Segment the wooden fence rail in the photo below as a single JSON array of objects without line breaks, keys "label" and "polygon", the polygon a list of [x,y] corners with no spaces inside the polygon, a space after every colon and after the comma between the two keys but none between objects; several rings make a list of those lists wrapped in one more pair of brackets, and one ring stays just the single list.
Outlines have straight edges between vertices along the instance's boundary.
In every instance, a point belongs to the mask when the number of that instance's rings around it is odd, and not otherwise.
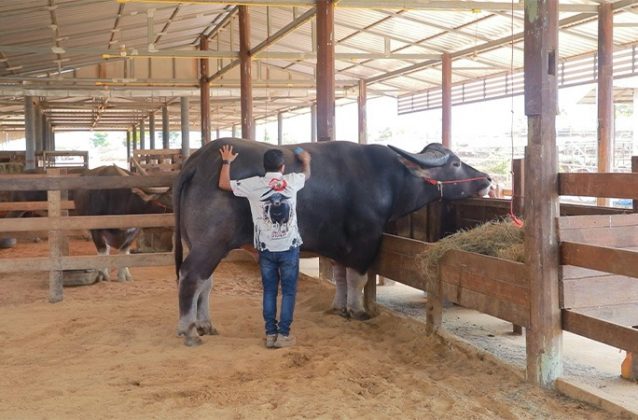
[{"label": "wooden fence rail", "polygon": [[88,256],[68,256],[68,244],[63,231],[83,229],[173,226],[174,218],[173,213],[142,215],[76,216],[68,216],[68,209],[73,207],[73,203],[66,199],[66,191],[77,189],[112,189],[142,187],[162,187],[171,186],[177,174],[169,174],[154,176],[92,176],[60,175],[59,170],[53,169],[46,176],[34,175],[0,176],[0,191],[48,191],[48,202],[4,203],[3,210],[12,210],[18,207],[30,209],[46,209],[49,217],[39,218],[10,218],[0,219],[0,232],[49,231],[49,257],[0,259],[0,272],[49,271],[49,302],[60,302],[63,297],[62,279],[64,270],[97,269],[118,267],[172,265],[173,261],[173,253],[159,253],[138,255]]}]

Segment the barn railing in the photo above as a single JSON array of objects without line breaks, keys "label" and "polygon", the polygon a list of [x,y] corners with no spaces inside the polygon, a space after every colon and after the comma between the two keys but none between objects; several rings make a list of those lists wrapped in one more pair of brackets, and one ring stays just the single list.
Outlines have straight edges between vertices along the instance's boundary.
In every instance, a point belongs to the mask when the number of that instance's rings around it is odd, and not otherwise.
[{"label": "barn railing", "polygon": [[[633,210],[589,205],[561,204],[561,216],[558,222],[561,258],[559,293],[563,329],[627,351],[628,356],[623,365],[633,364],[623,370],[623,376],[636,379],[638,375],[638,214],[631,214]],[[426,311],[428,330],[436,330],[441,324],[443,299],[480,311],[525,327],[530,327],[529,282],[526,264],[460,251],[448,251],[440,262],[440,281],[428,282],[415,266],[416,257],[431,247],[430,243],[385,234],[378,259],[370,270],[365,301],[370,308],[376,294],[375,276],[379,275],[428,292]],[[469,199],[442,206],[438,203],[408,216],[395,225],[396,233],[423,240],[438,240],[436,235],[450,229],[467,228],[509,214],[510,201],[501,199]],[[638,198],[638,173],[573,174],[560,174],[560,194],[610,198]],[[524,194],[518,191],[520,199],[524,201]],[[432,222],[440,224],[438,228],[431,226]],[[448,223],[441,223],[447,217]]]},{"label": "barn railing", "polygon": [[[128,177],[61,175],[58,169],[48,170],[48,175],[0,175],[0,191],[47,191],[46,209],[49,216],[40,218],[8,218],[0,219],[0,232],[19,232],[43,230],[48,231],[49,257],[0,259],[0,272],[49,271],[49,301],[56,302],[63,299],[63,270],[95,269],[167,265],[173,264],[173,252],[127,255],[93,256],[68,256],[68,245],[64,231],[82,229],[174,226],[173,213],[144,215],[88,216],[68,216],[69,201],[65,199],[66,191],[81,189],[111,189],[141,187],[162,187],[171,186],[178,173],[149,176],[132,176]],[[11,209],[25,207],[23,203],[11,203],[5,207]],[[26,207],[42,207],[43,203],[26,205]]]}]

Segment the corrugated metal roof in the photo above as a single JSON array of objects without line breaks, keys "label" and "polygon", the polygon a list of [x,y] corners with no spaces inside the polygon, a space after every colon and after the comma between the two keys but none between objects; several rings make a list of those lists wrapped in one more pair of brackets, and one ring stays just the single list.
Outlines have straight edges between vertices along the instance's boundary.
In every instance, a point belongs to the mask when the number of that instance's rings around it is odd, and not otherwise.
[{"label": "corrugated metal roof", "polygon": [[[202,33],[209,34],[233,8],[227,5],[157,4],[128,2],[120,4],[112,0],[5,0],[0,4],[0,131],[18,128],[22,110],[19,94],[27,88],[38,96],[52,95],[51,89],[57,89],[56,94],[41,101],[53,111],[64,103],[73,103],[77,115],[89,108],[94,115],[101,103],[104,110],[117,110],[130,103],[144,111],[124,113],[117,126],[130,126],[166,101],[177,111],[179,95],[197,95],[198,69],[193,59],[113,59],[99,69],[96,64],[105,63],[100,53],[110,51],[114,54],[134,49],[142,55],[149,46],[148,19],[151,8],[153,40],[158,51],[188,51],[197,46]],[[514,43],[513,58],[509,36],[523,31],[523,11],[483,10],[452,11],[432,10],[377,10],[336,8],[335,23],[337,97],[351,98],[358,79],[369,80],[368,96],[383,95],[399,96],[439,87],[441,82],[440,60],[431,57],[447,51],[453,58],[453,83],[457,85],[519,69],[523,66],[522,38]],[[253,67],[256,117],[293,109],[314,102],[314,92],[310,84],[314,77],[316,60],[313,56],[313,22],[312,18],[262,51]],[[582,76],[574,74],[570,80],[585,80],[591,76],[592,55],[597,49],[597,20],[593,13],[561,12],[560,19],[578,19],[561,30],[559,54],[562,62],[583,56]],[[211,89],[213,106],[219,118],[212,118],[215,126],[239,123],[239,69],[235,68],[213,82]],[[253,47],[284,28],[309,8],[273,7],[251,7],[251,43]],[[619,48],[638,44],[638,1],[622,3],[627,7],[615,13],[614,43]],[[236,15],[211,40],[209,49],[213,51],[238,51],[238,21]],[[236,59],[228,57],[210,60],[210,74],[216,73]],[[191,125],[198,126],[198,100],[191,100]],[[633,60],[623,57],[621,74],[631,74]],[[277,53],[305,53],[305,57],[292,60],[279,57]],[[565,0],[559,4],[598,5],[595,1]],[[105,119],[96,123],[96,128],[109,128]],[[394,59],[381,58],[382,53],[397,55]],[[413,54],[411,58],[401,58],[398,54]],[[408,74],[399,74],[406,68],[413,69]],[[51,112],[53,124],[59,113]]]}]

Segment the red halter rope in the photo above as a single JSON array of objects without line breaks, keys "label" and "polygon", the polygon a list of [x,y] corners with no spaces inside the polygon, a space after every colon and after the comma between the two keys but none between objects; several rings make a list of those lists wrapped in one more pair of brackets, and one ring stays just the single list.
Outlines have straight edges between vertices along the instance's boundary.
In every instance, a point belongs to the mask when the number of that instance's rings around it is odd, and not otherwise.
[{"label": "red halter rope", "polygon": [[[453,184],[462,183],[486,179],[487,180],[489,178],[482,176],[484,177],[476,177],[457,180],[440,181],[432,178],[422,177],[424,182],[437,186],[440,193],[440,198],[443,199],[443,184]],[[513,200],[510,200],[510,208],[509,215],[514,225],[522,229],[524,222],[515,215],[513,211]]]}]

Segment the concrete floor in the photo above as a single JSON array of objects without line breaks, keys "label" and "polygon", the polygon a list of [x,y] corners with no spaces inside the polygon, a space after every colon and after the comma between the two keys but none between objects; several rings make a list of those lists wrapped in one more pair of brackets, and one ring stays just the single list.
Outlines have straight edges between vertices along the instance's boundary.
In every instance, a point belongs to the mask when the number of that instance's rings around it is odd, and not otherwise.
[{"label": "concrete floor", "polygon": [[[580,387],[638,414],[638,384],[620,378],[620,365],[625,356],[625,352],[571,333],[565,332],[563,336],[563,344],[564,378]],[[453,306],[444,310],[443,324],[446,330],[519,370],[524,371],[526,362],[525,337],[512,334],[512,325],[505,321],[468,309],[457,306]],[[422,291],[397,283],[387,286],[377,286],[377,301],[385,307],[405,315],[425,322],[425,295]],[[300,270],[307,275],[318,277],[318,259],[301,259]]]}]

